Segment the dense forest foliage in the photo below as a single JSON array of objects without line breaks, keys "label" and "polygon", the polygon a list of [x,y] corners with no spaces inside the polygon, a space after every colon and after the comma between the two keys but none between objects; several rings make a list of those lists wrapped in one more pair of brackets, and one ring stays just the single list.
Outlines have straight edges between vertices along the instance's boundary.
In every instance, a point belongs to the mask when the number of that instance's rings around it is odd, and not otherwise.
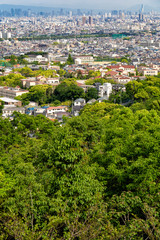
[{"label": "dense forest foliage", "polygon": [[85,94],[84,90],[75,84],[73,83],[69,85],[67,83],[63,82],[54,89],[53,88],[51,85],[46,85],[48,84],[42,85],[37,85],[30,88],[28,93],[24,93],[23,95],[16,97],[16,99],[22,101],[23,105],[27,105],[30,101],[32,101],[36,102],[41,105],[44,104],[53,104],[58,101],[60,103],[69,100],[74,100],[78,98],[85,98],[87,101],[94,98],[97,99],[98,97],[98,93],[97,89],[93,88],[88,89],[88,90]]},{"label": "dense forest foliage", "polygon": [[21,74],[18,73],[18,74],[11,73],[6,76],[1,76],[0,79],[0,86],[5,86],[14,87],[18,86],[22,87],[22,84],[20,80],[24,78]]},{"label": "dense forest foliage", "polygon": [[160,163],[159,159],[160,139],[160,79],[151,77],[143,81],[134,81],[128,84],[126,93],[133,103],[129,108],[109,102],[95,103],[91,105],[87,104],[81,111],[80,117],[64,118],[64,122],[61,126],[57,121],[53,122],[41,115],[34,117],[15,113],[12,121],[0,118],[0,234],[0,239],[12,240],[16,239],[35,240],[51,239],[62,240],[84,240],[88,239],[99,240],[128,240],[132,239],[139,240],[147,239],[156,240],[160,239]]}]

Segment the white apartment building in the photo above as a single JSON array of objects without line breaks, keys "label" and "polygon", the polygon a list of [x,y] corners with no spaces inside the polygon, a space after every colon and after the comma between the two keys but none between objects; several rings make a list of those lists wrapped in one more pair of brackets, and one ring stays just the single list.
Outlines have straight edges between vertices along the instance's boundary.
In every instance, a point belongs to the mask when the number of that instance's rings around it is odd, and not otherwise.
[{"label": "white apartment building", "polygon": [[7,87],[6,86],[4,87],[0,86],[0,96],[5,97],[12,98],[16,98],[14,97],[20,96],[25,93],[29,93],[28,92],[27,90],[20,89],[18,86],[17,88]]},{"label": "white apartment building", "polygon": [[99,95],[101,98],[104,97],[108,100],[110,95],[112,92],[112,84],[110,83],[105,83],[102,85],[100,85],[98,91],[99,89]]}]

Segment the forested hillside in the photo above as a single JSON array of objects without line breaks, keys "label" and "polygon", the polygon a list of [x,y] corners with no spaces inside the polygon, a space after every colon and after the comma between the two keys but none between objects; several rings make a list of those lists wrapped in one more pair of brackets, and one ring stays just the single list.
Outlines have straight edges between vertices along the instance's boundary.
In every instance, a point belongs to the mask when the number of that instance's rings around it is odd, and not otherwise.
[{"label": "forested hillside", "polygon": [[0,119],[0,235],[0,239],[15,240],[39,240],[44,239],[67,240],[119,240],[123,239],[128,240],[132,239],[139,240],[147,239],[156,240],[160,239],[160,140],[160,117],[159,106],[160,88],[159,80],[148,79],[143,82],[135,82],[127,84],[127,95],[135,102],[129,107],[107,102],[88,104],[82,110],[80,116],[65,119],[63,126],[40,115],[36,117],[16,114],[13,121]]}]

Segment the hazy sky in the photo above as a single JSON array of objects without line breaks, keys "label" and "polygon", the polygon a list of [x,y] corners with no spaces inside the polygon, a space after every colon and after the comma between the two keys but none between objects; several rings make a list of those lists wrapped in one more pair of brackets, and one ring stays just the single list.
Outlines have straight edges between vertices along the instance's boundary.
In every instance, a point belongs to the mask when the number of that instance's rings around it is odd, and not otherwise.
[{"label": "hazy sky", "polygon": [[25,5],[38,6],[36,5],[42,6],[46,6],[57,7],[61,6],[75,8],[89,8],[96,9],[94,8],[103,9],[124,9],[128,8],[137,4],[144,4],[154,7],[160,8],[160,0],[57,0],[26,0],[1,0],[0,3],[1,4],[10,4]]}]

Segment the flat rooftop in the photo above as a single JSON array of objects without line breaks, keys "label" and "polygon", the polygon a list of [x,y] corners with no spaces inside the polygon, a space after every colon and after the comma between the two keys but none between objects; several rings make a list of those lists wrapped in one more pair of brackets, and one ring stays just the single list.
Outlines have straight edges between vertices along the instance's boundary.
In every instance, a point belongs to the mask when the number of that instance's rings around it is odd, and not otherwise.
[{"label": "flat rooftop", "polygon": [[16,103],[21,102],[12,98],[4,97],[0,97],[0,100],[6,102],[11,102]]}]

